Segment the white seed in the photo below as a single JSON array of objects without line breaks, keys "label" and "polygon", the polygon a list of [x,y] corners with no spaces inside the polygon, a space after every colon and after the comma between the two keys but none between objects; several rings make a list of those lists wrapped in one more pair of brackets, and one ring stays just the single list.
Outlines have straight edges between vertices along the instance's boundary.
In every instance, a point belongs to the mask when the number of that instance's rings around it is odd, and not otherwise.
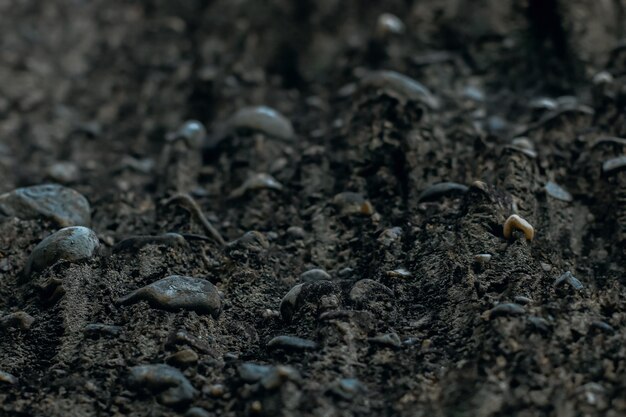
[{"label": "white seed", "polygon": [[518,215],[514,214],[509,217],[505,222],[503,228],[503,234],[506,239],[510,239],[512,236],[513,229],[516,229],[522,231],[528,241],[532,241],[534,237],[535,232],[533,226],[527,221]]}]

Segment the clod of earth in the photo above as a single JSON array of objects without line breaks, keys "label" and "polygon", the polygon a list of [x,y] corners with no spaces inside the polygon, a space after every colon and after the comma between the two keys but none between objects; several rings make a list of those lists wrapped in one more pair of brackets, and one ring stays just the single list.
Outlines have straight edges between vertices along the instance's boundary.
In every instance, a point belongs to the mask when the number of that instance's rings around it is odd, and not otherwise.
[{"label": "clod of earth", "polygon": [[510,239],[513,234],[513,230],[515,229],[519,230],[524,233],[526,240],[531,241],[533,240],[535,233],[533,226],[527,221],[518,215],[513,214],[505,222],[503,228],[503,235],[506,239]]},{"label": "clod of earth", "polygon": [[142,301],[148,302],[152,307],[169,311],[186,310],[194,311],[200,314],[210,314],[213,318],[217,319],[222,311],[222,299],[216,287],[207,280],[199,278],[175,275],[173,275],[155,282],[136,290],[125,296],[118,299],[116,303],[120,305],[124,305],[133,304]]},{"label": "clod of earth", "polygon": [[115,245],[112,249],[113,252],[136,251],[147,245],[163,245],[175,247],[185,246],[186,242],[183,236],[177,233],[164,233],[166,234],[155,236],[133,236],[126,238]]},{"label": "clod of earth", "polygon": [[100,245],[98,238],[94,231],[88,228],[80,226],[74,226],[61,229],[41,241],[33,250],[27,261],[24,271],[25,278],[29,278],[31,274],[38,273],[60,261],[75,262],[88,259],[95,255],[96,251]]},{"label": "clod of earth", "polygon": [[197,394],[197,393],[187,378],[177,369],[167,365],[161,364],[155,364],[153,365],[141,365],[131,368],[128,380],[129,387],[136,390],[147,390],[157,395],[158,402],[168,406],[176,406],[191,402]]},{"label": "clod of earth", "polygon": [[17,217],[23,219],[31,219],[44,218],[52,220],[61,227],[76,226],[89,226],[91,222],[91,209],[88,201],[83,195],[70,188],[55,184],[45,184],[15,189],[10,192],[0,195],[0,214]]}]

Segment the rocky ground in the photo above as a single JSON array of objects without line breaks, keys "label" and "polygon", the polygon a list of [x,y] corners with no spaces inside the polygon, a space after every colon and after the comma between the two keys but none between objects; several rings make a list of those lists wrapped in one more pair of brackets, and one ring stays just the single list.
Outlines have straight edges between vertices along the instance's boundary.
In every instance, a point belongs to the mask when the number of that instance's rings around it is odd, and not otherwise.
[{"label": "rocky ground", "polygon": [[497,0],[400,1],[270,0],[164,1],[0,0],[0,194],[0,280],[0,416],[612,416],[626,415],[626,291],[623,265],[626,258],[626,13],[625,1]]}]

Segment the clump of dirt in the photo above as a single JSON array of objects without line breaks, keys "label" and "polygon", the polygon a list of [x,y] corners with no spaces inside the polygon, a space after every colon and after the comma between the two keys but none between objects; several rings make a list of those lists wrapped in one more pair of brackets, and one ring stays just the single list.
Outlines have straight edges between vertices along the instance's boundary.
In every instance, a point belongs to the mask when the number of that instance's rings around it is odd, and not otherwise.
[{"label": "clump of dirt", "polygon": [[626,413],[625,282],[623,278],[626,242],[626,53],[623,24],[626,8],[622,2],[548,1],[344,1],[73,1],[10,1],[0,5],[0,194],[0,222],[0,415],[13,416],[361,416],[618,416]]}]

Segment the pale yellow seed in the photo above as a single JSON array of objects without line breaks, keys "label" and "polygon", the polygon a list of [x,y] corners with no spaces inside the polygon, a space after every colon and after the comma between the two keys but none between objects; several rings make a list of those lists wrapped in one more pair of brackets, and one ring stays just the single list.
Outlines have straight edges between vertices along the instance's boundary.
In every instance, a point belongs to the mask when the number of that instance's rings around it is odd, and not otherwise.
[{"label": "pale yellow seed", "polygon": [[250,406],[250,408],[251,412],[256,413],[260,413],[263,409],[261,402],[257,400],[258,401],[253,401]]},{"label": "pale yellow seed", "polygon": [[509,217],[505,222],[503,228],[503,234],[506,239],[510,239],[512,236],[513,229],[517,229],[524,233],[525,236],[528,241],[532,241],[534,237],[535,232],[533,226],[527,221],[518,215],[514,214]]}]

